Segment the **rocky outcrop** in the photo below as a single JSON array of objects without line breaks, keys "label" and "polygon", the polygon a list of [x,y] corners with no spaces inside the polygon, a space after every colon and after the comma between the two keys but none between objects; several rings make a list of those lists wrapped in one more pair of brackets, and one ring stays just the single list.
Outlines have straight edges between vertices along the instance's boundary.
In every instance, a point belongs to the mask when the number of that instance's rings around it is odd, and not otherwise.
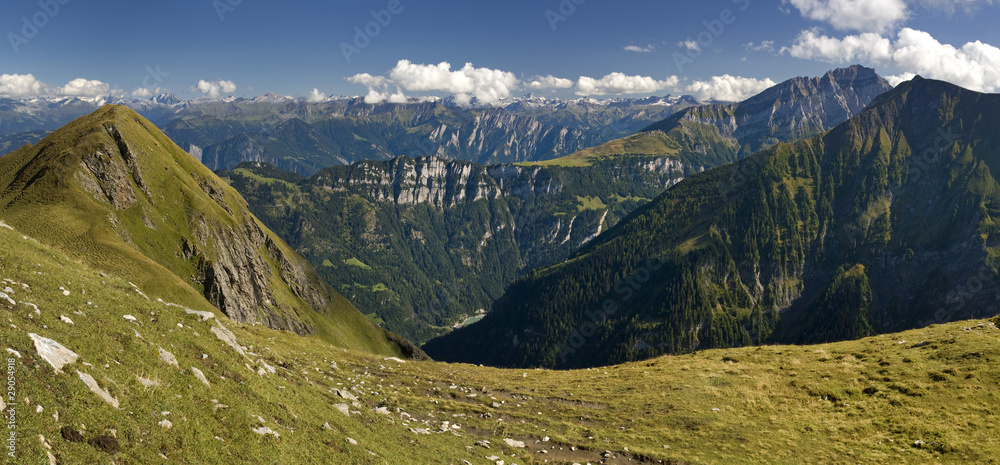
[{"label": "rocky outcrop", "polygon": [[[197,217],[192,221],[193,241],[185,240],[182,247],[185,258],[197,264],[198,274],[191,278],[204,289],[204,295],[211,303],[237,322],[246,323],[260,322],[271,328],[280,328],[302,335],[311,333],[314,327],[299,319],[293,308],[282,308],[275,297],[273,290],[275,279],[287,284],[294,294],[315,309],[325,309],[330,302],[327,296],[330,291],[315,274],[307,273],[308,265],[293,257],[289,257],[255,221],[248,219],[238,228],[223,227],[203,217]],[[277,264],[278,276],[274,276],[270,262]]]}]

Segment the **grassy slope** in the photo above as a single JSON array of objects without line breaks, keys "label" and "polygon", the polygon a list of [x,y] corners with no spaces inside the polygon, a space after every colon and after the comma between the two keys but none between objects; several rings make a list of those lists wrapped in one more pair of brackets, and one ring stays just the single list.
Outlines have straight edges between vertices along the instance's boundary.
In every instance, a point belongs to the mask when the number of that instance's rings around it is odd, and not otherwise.
[{"label": "grassy slope", "polygon": [[[996,436],[1000,370],[996,364],[1000,334],[989,322],[960,322],[856,341],[810,346],[776,346],[708,351],[612,367],[580,371],[508,370],[427,362],[402,363],[333,347],[317,340],[255,326],[241,326],[219,316],[250,354],[246,359],[209,332],[216,320],[204,321],[156,300],[160,295],[146,289],[151,301],[138,294],[125,280],[102,276],[52,249],[0,227],[0,278],[18,304],[13,307],[0,297],[0,346],[18,351],[21,357],[5,352],[14,363],[16,383],[17,458],[23,463],[46,463],[41,434],[60,463],[160,463],[164,454],[171,462],[192,463],[482,463],[493,454],[511,464],[598,462],[604,449],[637,463],[968,463],[995,463],[1000,454],[1000,439]],[[28,332],[60,341],[81,357],[58,374],[36,353]],[[84,432],[85,439],[104,433],[117,436],[122,450],[112,458],[89,445],[62,440],[59,429],[67,425]],[[116,410],[87,390],[75,371],[88,373],[122,403]],[[349,418],[332,407],[341,401],[331,389],[352,389],[361,402]],[[525,440],[532,448],[556,444],[548,455],[499,445],[503,435]],[[451,433],[414,434],[409,427],[439,431],[443,420],[462,425]],[[158,346],[175,354],[179,369],[158,361]],[[202,370],[212,386],[205,386],[193,376],[191,366]],[[250,429],[264,425],[281,436],[259,436]],[[257,375],[262,361],[276,368],[276,374]],[[143,388],[136,376],[158,381],[159,386]],[[489,451],[474,444],[483,438],[494,443]],[[391,409],[389,416],[374,412],[379,405]],[[170,430],[157,425],[164,418],[172,423]],[[137,317],[136,324],[121,318],[125,313]],[[73,325],[58,320],[61,315],[72,318]],[[545,435],[553,442],[534,444]]]},{"label": "grassy slope", "polygon": [[[202,310],[212,309],[196,286],[182,277],[197,275],[196,267],[179,253],[183,239],[193,237],[191,225],[198,216],[237,230],[248,218],[260,224],[246,209],[245,202],[239,194],[171,141],[150,123],[132,111],[120,106],[106,106],[93,114],[80,118],[31,147],[26,147],[0,158],[0,185],[8,186],[0,198],[3,219],[44,243],[53,245],[76,259],[114,275],[127,277],[141,288],[158,293],[173,302]],[[296,312],[290,317],[313,323],[318,337],[340,346],[386,354],[397,354],[382,330],[375,327],[345,299],[333,293],[330,304],[320,315],[293,293],[276,272],[280,265],[267,260],[272,267],[271,282],[278,306]],[[95,201],[92,195],[80,187],[79,174],[82,156],[115,144],[103,125],[116,126],[135,153],[143,178],[152,198],[143,195],[132,180],[137,202],[131,208],[120,210],[105,202]],[[287,257],[308,266],[278,237],[260,225]],[[200,184],[210,185],[221,193],[222,201],[215,201],[204,192]],[[126,242],[118,231],[126,231],[132,243]],[[146,226],[147,218],[155,229]]]},{"label": "grassy slope", "polygon": [[688,165],[709,168],[735,161],[739,146],[733,139],[724,137],[719,133],[718,129],[713,126],[672,117],[667,121],[672,121],[671,125],[663,130],[644,131],[634,135],[612,141],[559,158],[545,161],[517,163],[522,166],[550,166],[583,167],[592,166],[595,161],[627,156],[660,157],[675,158]]}]

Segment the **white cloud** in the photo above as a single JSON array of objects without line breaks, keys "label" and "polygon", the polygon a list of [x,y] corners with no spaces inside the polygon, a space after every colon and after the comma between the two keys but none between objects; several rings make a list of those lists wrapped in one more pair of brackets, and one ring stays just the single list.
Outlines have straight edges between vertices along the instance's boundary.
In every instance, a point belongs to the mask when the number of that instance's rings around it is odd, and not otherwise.
[{"label": "white cloud", "polygon": [[22,98],[50,95],[51,91],[50,86],[38,80],[31,74],[22,75],[16,74],[4,74],[0,76],[0,96],[11,98]]},{"label": "white cloud", "polygon": [[497,103],[500,99],[509,98],[520,83],[513,73],[486,68],[477,68],[468,62],[461,70],[451,71],[451,63],[443,62],[436,65],[416,64],[401,59],[389,74],[391,81],[406,90],[415,91],[441,91],[451,93],[461,100],[470,95],[487,104]]},{"label": "white cloud", "polygon": [[62,95],[70,96],[89,97],[94,97],[107,95],[110,89],[110,85],[97,80],[89,80],[81,78],[77,78],[66,84],[61,90]]},{"label": "white cloud", "polygon": [[539,76],[534,78],[528,85],[529,88],[536,90],[542,90],[565,89],[572,88],[574,84],[572,80],[549,75],[547,76]]},{"label": "white cloud", "polygon": [[198,84],[192,87],[192,92],[199,92],[208,97],[214,99],[220,98],[224,94],[231,94],[236,92],[237,86],[231,81],[223,80],[211,81],[199,80]]},{"label": "white cloud", "polygon": [[781,0],[785,3],[789,3],[799,10],[802,16],[810,19],[827,23],[839,30],[853,30],[861,32],[884,32],[891,29],[909,17],[909,10],[904,0]]},{"label": "white cloud", "polygon": [[364,99],[365,103],[373,105],[384,103],[387,99],[386,95],[377,91],[371,88],[368,93]]},{"label": "white cloud", "polygon": [[401,91],[397,88],[397,92],[389,96],[388,99],[389,103],[404,104],[409,102],[408,97]]},{"label": "white cloud", "polygon": [[751,78],[727,75],[716,76],[707,81],[696,81],[685,87],[685,91],[690,93],[700,100],[711,100],[739,102],[757,94],[770,87],[774,86],[775,82],[768,78],[762,80]]},{"label": "white cloud", "polygon": [[619,72],[615,72],[607,75],[600,79],[583,76],[577,81],[577,95],[585,96],[594,95],[612,95],[652,93],[675,87],[679,82],[679,77],[671,76],[661,82],[654,78],[645,76],[629,76]]},{"label": "white cloud", "polygon": [[386,87],[390,84],[390,80],[381,76],[373,76],[367,73],[362,73],[347,78],[347,81],[352,83],[364,85],[370,88],[382,87]]},{"label": "white cloud", "polygon": [[105,96],[111,93],[110,85],[101,81],[81,78],[74,79],[63,86],[53,86],[37,79],[31,74],[2,74],[0,78],[0,97],[17,98],[50,97],[56,96],[79,97],[90,97]]},{"label": "white cloud", "polygon": [[[453,71],[449,62],[443,62],[436,65],[416,64],[406,60],[400,60],[394,68],[388,73],[388,77],[374,76],[367,73],[358,74],[347,78],[349,82],[365,85],[370,88],[366,99],[369,103],[387,101],[404,102],[408,100],[399,88],[411,91],[439,91],[453,94],[459,103],[469,103],[473,97],[486,104],[495,104],[501,100],[512,96],[512,92],[520,86],[520,81],[513,73],[486,68],[477,68],[467,62],[461,69]],[[390,95],[386,89],[393,85],[397,87],[397,92]]]},{"label": "white cloud", "polygon": [[135,89],[131,92],[131,96],[137,98],[146,97],[150,97],[154,95],[158,95],[166,92],[166,90],[162,88],[158,87],[154,89],[150,89],[140,87]]},{"label": "white cloud", "polygon": [[310,93],[307,98],[307,102],[312,103],[319,103],[324,101],[328,98],[326,94],[319,91],[318,89],[314,88]]},{"label": "white cloud", "polygon": [[960,48],[939,42],[928,33],[904,27],[898,32],[895,42],[879,34],[871,33],[849,36],[842,39],[832,38],[813,31],[803,31],[791,47],[782,48],[782,52],[798,58],[819,60],[837,63],[859,62],[875,66],[895,68],[907,73],[919,74],[925,77],[947,81],[977,91],[994,92],[1000,89],[1000,48],[978,41],[967,43]]},{"label": "white cloud", "polygon": [[629,45],[623,48],[624,50],[633,52],[642,53],[650,53],[655,51],[655,46],[651,44],[644,47],[635,45]]},{"label": "white cloud", "polygon": [[376,76],[366,73],[359,74],[346,78],[349,82],[369,87],[363,99],[367,104],[402,103],[414,101],[403,92],[439,91],[452,94],[459,105],[469,105],[474,97],[482,104],[497,104],[500,99],[510,97],[515,90],[573,90],[579,96],[592,96],[640,94],[652,94],[660,92],[691,92],[699,98],[732,101],[742,100],[775,84],[769,79],[760,80],[726,75],[714,77],[705,81],[696,81],[685,87],[678,76],[668,76],[662,79],[652,77],[614,72],[599,78],[581,76],[576,81],[550,75],[533,77],[522,82],[510,72],[485,68],[476,68],[471,63],[458,70],[453,70],[447,61],[436,65],[415,64],[407,60],[400,60],[387,76]]},{"label": "white cloud", "polygon": [[869,63],[884,63],[890,59],[892,51],[892,45],[890,40],[876,33],[865,33],[858,35],[848,36],[843,39],[839,39],[822,35],[816,30],[802,31],[791,47],[783,47],[781,52],[789,54],[794,57],[804,59],[815,59],[832,62],[846,62],[861,61]]},{"label": "white cloud", "polygon": [[[379,92],[371,88],[364,99],[365,103],[374,105],[389,102],[387,103],[404,104],[409,102],[408,98],[398,87],[395,93],[390,94],[389,92]],[[468,103],[467,100],[462,103]]]},{"label": "white cloud", "polygon": [[691,51],[697,52],[702,50],[698,42],[694,40],[689,39],[682,41],[678,42],[678,47],[685,48]]},{"label": "white cloud", "polygon": [[884,77],[893,87],[897,86],[902,83],[913,79],[916,75],[913,73],[903,73],[899,75],[889,76]]}]

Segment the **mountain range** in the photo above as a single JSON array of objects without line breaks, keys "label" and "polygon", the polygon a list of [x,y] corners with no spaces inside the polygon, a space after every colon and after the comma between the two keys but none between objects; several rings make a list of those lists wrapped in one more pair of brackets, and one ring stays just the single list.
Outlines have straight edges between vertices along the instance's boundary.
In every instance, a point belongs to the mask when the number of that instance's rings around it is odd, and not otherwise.
[{"label": "mountain range", "polygon": [[530,96],[505,100],[500,106],[460,106],[447,99],[423,99],[404,104],[366,104],[362,98],[332,97],[319,103],[273,94],[250,98],[238,98],[181,100],[169,93],[146,99],[114,98],[66,98],[0,99],[0,149],[12,150],[41,139],[46,134],[108,103],[121,104],[136,110],[159,127],[179,145],[201,158],[213,169],[227,169],[245,161],[263,161],[309,176],[323,167],[369,159],[387,159],[402,155],[418,156],[433,155],[491,163],[556,158],[601,142],[630,134],[677,111],[701,103],[689,96],[599,100],[593,98],[566,100]]},{"label": "mountain range", "polygon": [[[541,162],[489,165],[443,159],[439,157],[398,158],[385,162],[368,161],[325,169],[306,179],[259,164],[246,164],[220,174],[243,194],[254,213],[318,268],[320,274],[374,320],[420,343],[488,310],[507,285],[530,270],[558,263],[645,203],[688,176],[731,161],[740,155],[737,139],[683,118],[670,117],[659,125],[675,124],[675,130],[644,132],[619,144],[629,152],[596,154],[588,149],[565,158]],[[789,129],[801,124],[801,114],[827,125],[845,121],[888,85],[870,69],[857,67],[837,70],[817,79],[798,78],[782,83],[737,106],[740,121],[768,119],[767,140],[793,140],[800,132]],[[847,102],[839,112],[827,111],[833,102]],[[729,151],[705,150],[713,142]],[[729,107],[710,105],[709,112]],[[761,109],[762,102],[772,102],[766,111]],[[638,148],[631,142],[641,142],[646,149]]]},{"label": "mountain range", "polygon": [[833,70],[820,77],[798,77],[785,81],[741,102],[693,105],[649,126],[634,134],[565,157],[565,162],[570,163],[577,159],[629,154],[674,154],[686,162],[692,159],[718,166],[753,154],[778,142],[802,139],[828,130],[860,112],[876,97],[893,87],[871,68],[856,65]]},{"label": "mountain range", "polygon": [[1000,141],[990,122],[1000,120],[1000,97],[965,90],[950,84],[917,77],[876,98],[863,112],[823,134],[795,143],[782,143],[741,161],[690,177],[639,209],[560,264],[535,271],[510,286],[483,321],[428,342],[423,348],[435,359],[506,366],[586,367],[704,349],[781,342],[810,343],[850,339],[937,323],[998,313],[996,245],[1000,186],[993,175],[1000,169]]}]

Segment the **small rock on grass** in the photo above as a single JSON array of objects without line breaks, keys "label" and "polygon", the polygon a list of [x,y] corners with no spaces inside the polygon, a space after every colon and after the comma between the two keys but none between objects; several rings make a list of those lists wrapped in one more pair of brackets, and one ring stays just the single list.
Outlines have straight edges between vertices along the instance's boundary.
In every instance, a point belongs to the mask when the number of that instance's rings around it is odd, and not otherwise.
[{"label": "small rock on grass", "polygon": [[510,438],[505,438],[504,441],[508,446],[515,448],[525,448],[525,443],[522,441],[515,440]]},{"label": "small rock on grass", "polygon": [[55,341],[30,332],[29,336],[33,341],[39,356],[48,362],[55,370],[56,375],[63,372],[61,370],[64,365],[72,363],[78,359],[78,355]]},{"label": "small rock on grass", "polygon": [[77,373],[82,381],[85,383],[90,390],[103,400],[110,404],[115,408],[119,408],[119,401],[117,397],[112,397],[108,391],[100,387],[94,378],[90,375],[77,370]]},{"label": "small rock on grass", "polygon": [[165,363],[179,368],[179,365],[174,355],[160,347],[159,348],[159,359]]},{"label": "small rock on grass", "polygon": [[191,366],[191,370],[194,374],[197,379],[206,385],[210,387],[210,383],[209,382],[205,376],[202,371],[197,368]]},{"label": "small rock on grass", "polygon": [[269,435],[267,434],[273,435],[276,437],[280,437],[280,434],[272,430],[269,427],[263,426],[258,428],[253,428],[252,431],[258,434],[263,435]]}]

